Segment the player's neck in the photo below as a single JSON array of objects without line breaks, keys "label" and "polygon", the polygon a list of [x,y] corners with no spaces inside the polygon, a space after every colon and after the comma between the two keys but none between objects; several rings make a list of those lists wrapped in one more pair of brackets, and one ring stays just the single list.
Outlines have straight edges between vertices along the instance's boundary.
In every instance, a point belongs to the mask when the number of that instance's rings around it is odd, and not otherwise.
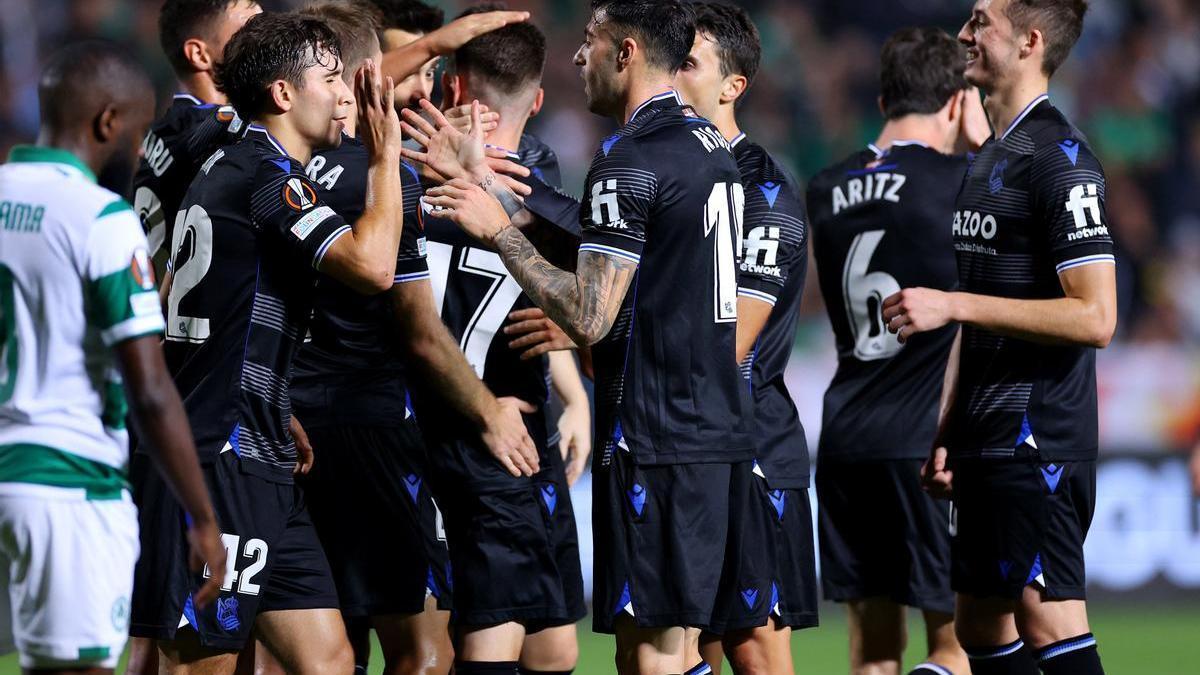
[{"label": "player's neck", "polygon": [[270,135],[280,144],[289,156],[306,165],[311,158],[313,147],[298,131],[284,121],[283,117],[278,115],[272,115],[258,121],[256,123],[265,128]]},{"label": "player's neck", "polygon": [[227,98],[216,86],[211,76],[206,73],[197,73],[180,79],[183,90],[187,93],[205,103],[222,105],[227,103]]},{"label": "player's neck", "polygon": [[669,91],[676,91],[671,77],[665,74],[657,75],[652,76],[632,78],[630,88],[626,94],[623,110],[621,112],[622,117],[618,121],[621,125],[629,122],[632,115],[641,105],[654,97]]},{"label": "player's neck", "polygon": [[720,105],[714,115],[715,119],[710,120],[726,140],[731,142],[742,134],[736,119],[735,110],[732,103],[727,105]]},{"label": "player's neck", "polygon": [[85,136],[82,132],[74,135],[66,132],[57,132],[42,128],[34,144],[39,147],[52,148],[68,152],[90,169],[94,175],[99,175],[102,167],[102,160],[94,154],[91,145],[84,140]]},{"label": "player's neck", "polygon": [[946,135],[940,128],[935,116],[917,115],[907,115],[900,118],[887,121],[874,145],[881,150],[886,150],[898,142],[917,142],[948,155],[953,149],[944,147]]},{"label": "player's neck", "polygon": [[1049,82],[1047,77],[1035,76],[1022,78],[1008,86],[998,87],[988,93],[984,102],[984,107],[991,122],[994,137],[999,140],[1034,100],[1048,92]]}]

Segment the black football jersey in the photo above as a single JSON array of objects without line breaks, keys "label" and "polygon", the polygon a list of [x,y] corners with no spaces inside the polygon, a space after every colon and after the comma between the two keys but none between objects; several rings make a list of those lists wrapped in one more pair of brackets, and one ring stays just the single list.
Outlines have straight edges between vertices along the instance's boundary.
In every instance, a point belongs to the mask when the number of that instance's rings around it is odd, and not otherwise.
[{"label": "black football jersey", "polygon": [[815,259],[823,298],[836,338],[838,369],[826,392],[819,446],[820,460],[853,461],[927,457],[937,430],[937,417],[948,355],[957,329],[953,326],[915,336],[904,345],[888,330],[882,316],[882,301],[902,288],[919,287],[953,290],[958,282],[953,244],[946,226],[952,216],[955,198],[966,169],[966,158],[942,154],[920,144],[899,142],[884,152],[872,147],[856,153],[812,178],[807,194]]},{"label": "black football jersey", "polygon": [[772,489],[798,489],[807,487],[809,482],[809,458],[804,430],[784,380],[787,364],[792,352],[807,269],[807,227],[796,181],[759,145],[750,141],[742,134],[731,142],[740,172],[745,194],[742,259],[739,277],[739,294],[772,304],[769,318],[742,367],[750,382],[754,405],[754,436],[758,469]]},{"label": "black football jersey", "polygon": [[[453,223],[424,210],[422,214],[427,240],[428,260],[435,302],[443,320],[479,377],[497,397],[515,397],[538,406],[536,413],[524,415],[527,426],[543,429],[545,433],[530,433],[541,455],[541,463],[545,470],[552,465],[547,453],[558,451],[551,441],[552,420],[548,420],[544,406],[549,400],[547,356],[522,361],[520,351],[509,348],[510,337],[502,332],[510,312],[535,306],[510,274],[498,254],[483,246]],[[417,386],[431,391],[418,391],[418,420],[426,436],[449,438],[476,433],[473,425],[447,405],[425,403],[436,399],[436,392],[430,388]],[[542,203],[553,203],[548,199],[527,200],[527,207],[539,218],[522,229],[535,241],[573,241],[576,251],[578,246],[577,220],[548,220],[548,218],[577,218],[577,212],[560,205],[550,208],[538,208]],[[507,486],[513,482],[504,469],[488,455],[462,459],[473,464],[463,469],[480,483]],[[552,261],[566,254],[565,250],[543,251]],[[538,232],[555,229],[562,235],[554,238]],[[526,179],[527,184],[541,183],[540,179],[532,176]],[[520,157],[512,152],[508,159],[520,163]]]},{"label": "black football jersey", "polygon": [[212,461],[219,452],[237,452],[246,470],[272,480],[289,483],[297,452],[288,428],[292,410],[288,389],[293,359],[308,328],[315,283],[322,258],[337,239],[351,231],[343,218],[321,201],[303,166],[284,151],[262,126],[250,125],[246,139],[217,151],[202,166],[183,201],[174,228],[172,245],[174,280],[169,294],[165,354],[186,408],[201,461]]},{"label": "black football jersey", "polygon": [[530,133],[526,133],[522,135],[517,153],[519,163],[530,169],[532,176],[555,188],[562,188],[562,181],[560,168],[556,153],[538,137]]},{"label": "black football jersey", "polygon": [[[404,363],[387,293],[366,297],[328,276],[318,280],[310,336],[295,360],[291,392],[298,419],[307,426],[350,424],[378,427],[400,426],[409,415]],[[367,192],[368,152],[359,140],[346,136],[339,147],[314,154],[305,169],[321,200],[349,222],[356,222],[364,210]],[[402,162],[400,170],[404,203],[404,227],[398,253],[394,284],[409,283],[430,278],[425,257],[425,239],[415,213],[423,190],[416,168]]]},{"label": "black football jersey", "polygon": [[246,126],[231,107],[205,103],[193,96],[181,93],[174,96],[171,106],[149,129],[142,143],[142,155],[134,179],[134,206],[147,234],[151,254],[161,279],[172,238],[172,228],[181,202],[200,166],[217,148],[236,142],[245,132]]},{"label": "black football jersey", "polygon": [[628,452],[640,464],[660,464],[750,461],[755,453],[747,431],[752,414],[749,391],[736,364],[737,292],[744,196],[740,174],[728,143],[710,122],[699,117],[672,91],[655,97],[638,107],[625,125],[601,143],[588,173],[580,216],[583,241],[579,249],[637,263],[638,269],[610,332],[592,347],[595,384],[597,461],[607,465],[613,452]]},{"label": "black football jersey", "polygon": [[[968,293],[1022,299],[1052,299],[1064,296],[1058,274],[1068,269],[1090,264],[1115,264],[1105,210],[1105,174],[1083,137],[1044,96],[1036,99],[999,139],[990,140],[972,162],[957,202],[952,225],[961,288]],[[1094,459],[1099,445],[1094,348],[1040,344],[964,325],[959,377],[947,442],[951,454],[993,456],[1036,455],[1047,461]]]}]

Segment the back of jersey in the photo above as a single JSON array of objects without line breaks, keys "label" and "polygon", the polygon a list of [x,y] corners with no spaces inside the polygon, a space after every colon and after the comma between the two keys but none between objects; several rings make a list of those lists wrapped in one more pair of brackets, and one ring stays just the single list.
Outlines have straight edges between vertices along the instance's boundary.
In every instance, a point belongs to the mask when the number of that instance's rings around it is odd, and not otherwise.
[{"label": "back of jersey", "polygon": [[0,482],[12,473],[52,470],[45,458],[69,454],[123,473],[127,463],[126,404],[121,383],[110,348],[125,340],[162,332],[163,323],[144,235],[131,207],[115,194],[96,185],[93,173],[69,152],[50,148],[19,146],[12,151],[9,162],[0,172]]},{"label": "back of jersey", "polygon": [[948,156],[918,144],[896,144],[885,153],[872,148],[857,153],[814,177],[808,191],[808,204],[820,287],[836,338],[839,369],[825,394],[823,423],[819,447],[822,459],[846,460],[919,458],[927,455],[936,429],[938,406],[948,354],[955,332],[953,325],[912,339],[903,346],[882,319],[882,301],[903,288],[922,287],[950,290],[957,285],[957,273],[951,230],[955,198],[966,170],[965,158]]}]

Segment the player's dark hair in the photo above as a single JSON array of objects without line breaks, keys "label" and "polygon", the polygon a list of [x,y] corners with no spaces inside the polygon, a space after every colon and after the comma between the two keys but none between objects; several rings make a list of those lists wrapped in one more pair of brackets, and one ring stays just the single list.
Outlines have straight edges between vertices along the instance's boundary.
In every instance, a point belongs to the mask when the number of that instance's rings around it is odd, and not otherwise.
[{"label": "player's dark hair", "polygon": [[271,99],[268,85],[278,80],[284,80],[298,87],[302,87],[304,71],[315,65],[333,68],[341,53],[341,46],[336,34],[324,20],[294,13],[264,13],[251,18],[232,38],[226,46],[223,61],[216,68],[216,83],[243,117],[254,119],[264,111]]},{"label": "player's dark hair", "polygon": [[427,34],[436,30],[441,27],[444,21],[444,13],[442,9],[430,5],[420,0],[370,0],[379,9],[382,15],[382,28],[387,29],[397,29],[412,33]]},{"label": "player's dark hair", "polygon": [[330,0],[307,6],[299,11],[300,15],[323,20],[335,34],[340,45],[343,64],[347,72],[357,69],[359,65],[379,49],[380,43],[377,34],[381,26],[381,13],[374,5],[364,0]]},{"label": "player's dark hair", "polygon": [[149,76],[141,64],[125,49],[110,42],[99,40],[87,40],[66,45],[51,55],[41,73],[38,84],[39,117],[43,127],[56,130],[65,130],[76,124],[89,123],[106,103],[153,96],[153,86]]},{"label": "player's dark hair", "polygon": [[881,53],[881,99],[884,115],[889,121],[911,114],[932,114],[943,108],[951,97],[968,86],[964,78],[965,60],[962,46],[942,29],[930,27],[914,27],[897,30],[886,40]]},{"label": "player's dark hair", "polygon": [[1084,17],[1088,8],[1088,0],[1012,0],[1004,11],[1016,31],[1025,32],[1036,28],[1041,31],[1045,44],[1042,71],[1048,76],[1052,76],[1067,58],[1082,32]]},{"label": "player's dark hair", "polygon": [[759,69],[761,60],[761,39],[757,28],[747,11],[738,6],[717,2],[701,2],[694,5],[696,16],[696,31],[707,35],[715,41],[720,59],[722,76],[727,77],[733,74],[740,74],[748,80],[747,90],[753,82]]},{"label": "player's dark hair", "polygon": [[195,38],[206,38],[217,20],[237,0],[165,0],[159,16],[158,24],[160,44],[172,67],[178,75],[183,76],[191,72],[191,65],[184,55],[183,46],[187,40]]},{"label": "player's dark hair", "polygon": [[647,61],[650,65],[674,74],[683,66],[691,50],[695,35],[695,14],[690,3],[685,3],[680,0],[591,0],[593,16],[600,12],[604,13],[606,23],[610,24],[617,43],[630,36],[645,50]]},{"label": "player's dark hair", "polygon": [[[528,22],[514,23],[472,39],[456,51],[453,56],[452,67],[459,73],[467,72],[480,77],[495,88],[499,94],[516,92],[531,84],[540,84],[546,57],[546,38],[539,28]],[[460,16],[507,9],[505,3],[487,3],[468,8]]]}]

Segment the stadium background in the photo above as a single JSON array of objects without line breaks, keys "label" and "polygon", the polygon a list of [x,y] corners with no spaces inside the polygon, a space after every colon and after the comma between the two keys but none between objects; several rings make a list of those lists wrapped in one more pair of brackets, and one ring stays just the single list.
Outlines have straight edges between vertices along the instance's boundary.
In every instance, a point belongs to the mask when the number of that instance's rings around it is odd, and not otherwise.
[{"label": "stadium background", "polygon": [[[1191,494],[1184,452],[1200,439],[1200,3],[1195,0],[1093,0],[1083,37],[1052,87],[1051,97],[1087,135],[1108,172],[1111,227],[1119,248],[1120,323],[1117,340],[1099,356],[1102,452],[1098,508],[1087,548],[1095,630],[1110,673],[1200,673],[1200,503]],[[889,32],[904,25],[934,24],[956,33],[971,3],[967,0],[743,0],[763,32],[764,66],[741,113],[744,130],[790,165],[802,181],[824,165],[871,141],[881,125],[876,106],[878,47]],[[105,37],[130,46],[154,73],[163,106],[176,86],[155,37],[159,0],[0,0],[0,152],[35,137],[37,126],[36,81],[42,56],[65,42],[82,37]],[[559,154],[568,191],[577,193],[597,142],[611,132],[612,124],[585,111],[579,74],[572,62],[587,16],[587,0],[510,0],[511,8],[531,10],[549,39],[545,111],[530,124]],[[789,380],[813,447],[819,429],[821,396],[835,365],[832,338],[811,270]],[[825,606],[822,628],[796,637],[797,667],[803,673],[845,672],[844,614],[837,607]],[[579,673],[611,672],[611,640],[591,634],[583,625]],[[585,540],[590,490],[586,475],[575,490]],[[303,5],[303,0],[260,0],[270,10]],[[0,659],[0,673],[16,671],[15,657]],[[469,3],[441,1],[450,16]],[[911,644],[922,643],[919,623],[913,623]],[[585,569],[590,569],[590,551],[584,550]]]}]

